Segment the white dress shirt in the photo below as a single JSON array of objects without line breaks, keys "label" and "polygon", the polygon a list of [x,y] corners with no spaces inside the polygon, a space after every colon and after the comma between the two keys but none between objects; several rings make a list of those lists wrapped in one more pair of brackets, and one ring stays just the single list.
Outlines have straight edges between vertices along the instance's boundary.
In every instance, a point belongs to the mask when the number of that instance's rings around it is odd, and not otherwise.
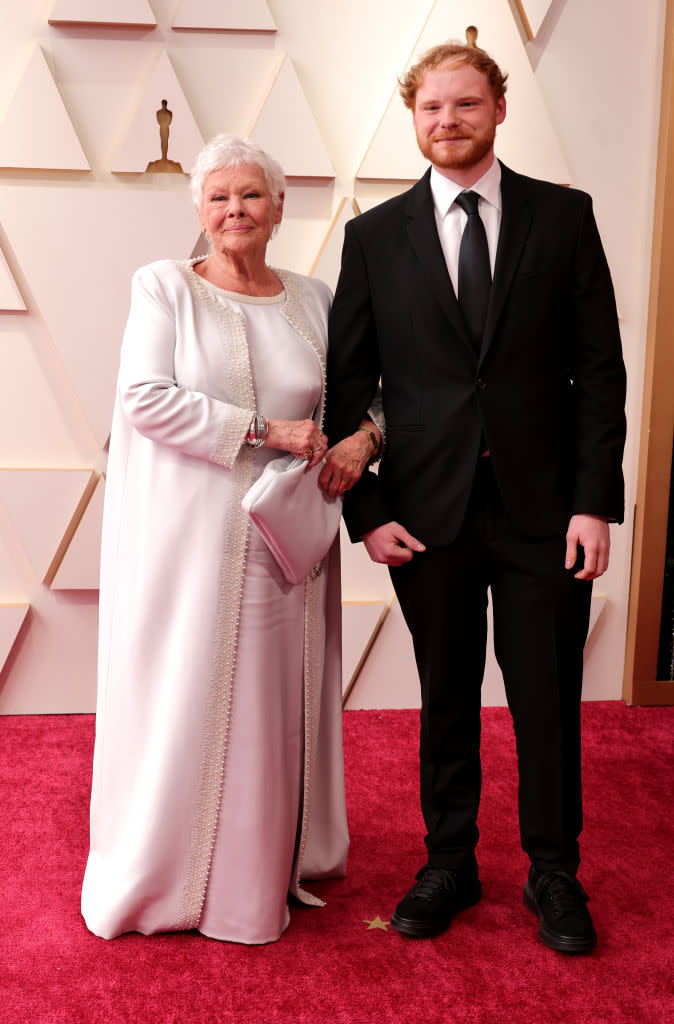
[{"label": "white dress shirt", "polygon": [[485,227],[493,279],[496,254],[501,218],[501,166],[495,157],[492,165],[478,181],[467,189],[441,174],[433,166],[431,170],[430,183],[438,232],[447,267],[455,294],[458,299],[458,269],[460,242],[467,219],[467,215],[455,202],[456,197],[463,191],[473,191],[479,195],[478,211]]}]

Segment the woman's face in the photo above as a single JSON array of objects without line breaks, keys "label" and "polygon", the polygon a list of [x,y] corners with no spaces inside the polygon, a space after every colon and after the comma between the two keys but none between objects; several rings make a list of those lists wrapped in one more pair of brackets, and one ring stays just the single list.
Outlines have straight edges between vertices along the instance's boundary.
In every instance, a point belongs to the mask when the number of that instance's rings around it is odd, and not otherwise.
[{"label": "woman's face", "polygon": [[275,205],[262,169],[253,164],[243,164],[237,167],[229,167],[213,171],[207,177],[204,184],[202,204],[199,212],[202,230],[210,237],[214,251],[234,255],[247,255],[265,251],[274,225],[279,223],[282,217],[283,195]]}]

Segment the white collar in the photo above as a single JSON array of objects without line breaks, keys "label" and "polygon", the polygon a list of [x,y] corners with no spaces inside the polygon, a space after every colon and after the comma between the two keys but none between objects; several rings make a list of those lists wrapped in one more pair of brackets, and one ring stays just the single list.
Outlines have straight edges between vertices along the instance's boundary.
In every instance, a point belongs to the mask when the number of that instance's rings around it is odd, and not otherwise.
[{"label": "white collar", "polygon": [[[451,179],[439,173],[436,168],[431,167],[430,184],[434,205],[440,217],[444,218],[459,194],[465,190],[464,186],[458,184]],[[501,166],[495,157],[489,169],[471,186],[469,190],[475,192],[483,199],[497,209],[501,210]]]}]

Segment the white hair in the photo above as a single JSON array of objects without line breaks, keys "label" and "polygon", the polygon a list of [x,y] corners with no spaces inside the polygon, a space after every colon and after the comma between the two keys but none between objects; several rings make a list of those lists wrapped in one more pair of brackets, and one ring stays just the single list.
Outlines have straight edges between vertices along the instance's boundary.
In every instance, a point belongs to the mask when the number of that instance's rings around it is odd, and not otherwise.
[{"label": "white hair", "polygon": [[198,154],[193,168],[190,173],[191,191],[195,207],[200,210],[203,198],[203,188],[207,176],[214,171],[246,164],[256,165],[263,173],[268,187],[277,209],[286,186],[285,176],[280,164],[256,144],[247,139],[242,139],[227,133],[221,133],[209,141]]}]

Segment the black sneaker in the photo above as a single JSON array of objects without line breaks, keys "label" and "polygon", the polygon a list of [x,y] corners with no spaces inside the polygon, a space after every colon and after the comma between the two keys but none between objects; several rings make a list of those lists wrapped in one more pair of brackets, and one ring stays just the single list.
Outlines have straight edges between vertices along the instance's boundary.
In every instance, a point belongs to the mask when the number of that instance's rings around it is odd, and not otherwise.
[{"label": "black sneaker", "polygon": [[448,928],[452,917],[458,912],[477,903],[481,897],[481,886],[475,871],[448,870],[426,866],[417,875],[417,882],[398,904],[391,918],[391,926],[402,934],[413,937],[432,937],[440,934]]},{"label": "black sneaker", "polygon": [[596,945],[597,937],[587,905],[589,898],[578,880],[564,872],[537,872],[532,865],[523,893],[524,905],[539,917],[539,937],[544,944],[557,951],[576,954],[589,952]]}]

